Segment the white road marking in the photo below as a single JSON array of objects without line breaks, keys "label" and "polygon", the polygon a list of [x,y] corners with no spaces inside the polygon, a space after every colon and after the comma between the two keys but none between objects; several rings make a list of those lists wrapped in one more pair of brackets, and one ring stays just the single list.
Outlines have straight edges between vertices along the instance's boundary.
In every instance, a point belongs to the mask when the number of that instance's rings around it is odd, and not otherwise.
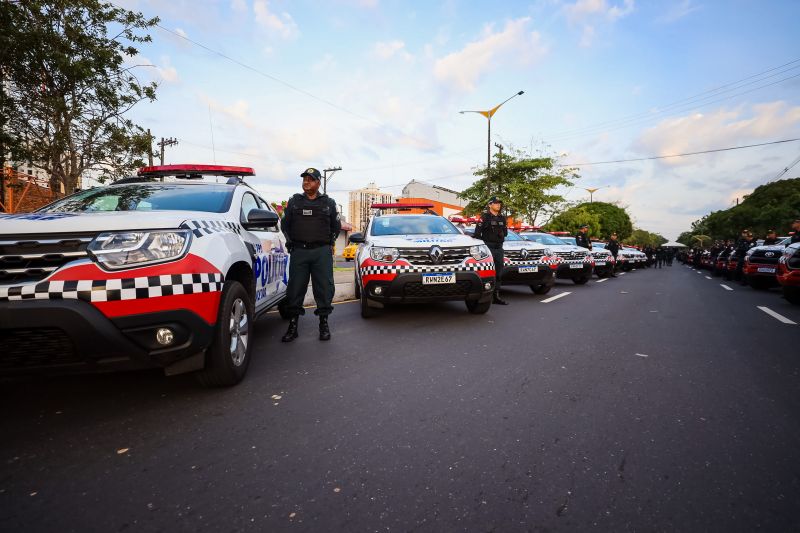
[{"label": "white road marking", "polygon": [[602,278],[604,279],[597,280],[596,283],[601,283],[606,281],[611,278]]},{"label": "white road marking", "polygon": [[543,303],[549,303],[563,297],[568,295],[572,293],[570,292],[564,292],[549,298],[541,301]]},{"label": "white road marking", "polygon": [[706,279],[711,280],[712,278],[713,277],[707,276],[705,276]]},{"label": "white road marking", "polygon": [[622,272],[618,274],[620,276],[625,275],[626,272]]},{"label": "white road marking", "polygon": [[720,286],[729,291],[733,291],[734,289],[724,284],[720,284]]},{"label": "white road marking", "polygon": [[797,323],[764,306],[757,306],[757,308],[776,319],[783,323],[787,324],[796,325]]},{"label": "white road marking", "polygon": [[638,356],[643,357],[645,358],[649,356],[646,354],[636,353],[635,355]]}]

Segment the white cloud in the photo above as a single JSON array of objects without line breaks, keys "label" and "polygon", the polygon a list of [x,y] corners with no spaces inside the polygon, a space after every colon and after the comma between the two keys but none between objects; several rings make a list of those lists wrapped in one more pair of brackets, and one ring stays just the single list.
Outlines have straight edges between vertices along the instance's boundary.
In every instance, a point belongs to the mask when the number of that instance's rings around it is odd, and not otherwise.
[{"label": "white cloud", "polygon": [[482,38],[469,43],[462,49],[437,60],[434,66],[434,74],[437,81],[464,91],[471,91],[482,76],[508,61],[515,61],[522,64],[529,64],[546,54],[548,48],[543,44],[539,33],[528,29],[530,18],[526,17],[507,22],[502,31],[494,32],[491,25],[485,27]]},{"label": "white cloud", "polygon": [[[754,141],[777,140],[781,136],[791,133],[796,134],[800,125],[800,106],[791,107],[782,100],[770,103],[756,104],[748,112],[742,107],[733,110],[721,109],[708,114],[697,113],[682,117],[666,119],[655,126],[646,130],[634,143],[634,147],[643,152],[658,156],[726,147]],[[661,161],[669,165],[683,165],[692,163],[690,158],[670,158]]]},{"label": "white cloud", "polygon": [[162,80],[168,83],[176,83],[179,79],[177,71],[175,67],[171,65],[171,62],[169,56],[161,56],[161,66],[157,66],[157,71]]},{"label": "white cloud", "polygon": [[381,42],[374,43],[371,53],[372,56],[381,60],[388,60],[394,57],[398,57],[406,61],[413,61],[413,56],[406,51],[404,42],[400,40],[393,40],[395,41]]},{"label": "white cloud", "polygon": [[296,37],[298,33],[298,28],[291,15],[285,11],[278,14],[271,11],[267,0],[255,0],[253,7],[256,22],[271,33],[275,34],[284,39],[291,39]]},{"label": "white cloud", "polygon": [[657,20],[660,22],[669,23],[674,22],[701,8],[701,6],[692,4],[692,0],[683,0],[681,3],[672,5],[666,13]]},{"label": "white cloud", "polygon": [[245,13],[247,10],[247,5],[246,0],[232,0],[230,2],[232,10],[238,13]]},{"label": "white cloud", "polygon": [[578,0],[571,4],[567,4],[564,8],[568,22],[572,25],[582,26],[580,46],[587,47],[592,45],[597,32],[597,25],[613,23],[633,12],[635,5],[634,0],[623,0],[623,4],[611,5],[605,0]]},{"label": "white cloud", "polygon": [[171,65],[171,61],[169,56],[163,55],[160,59],[161,65],[158,65],[147,57],[140,55],[133,56],[123,55],[124,59],[124,65],[127,69],[132,67],[134,71],[142,75],[142,81],[152,81],[170,83],[177,83],[180,79],[176,68]]}]

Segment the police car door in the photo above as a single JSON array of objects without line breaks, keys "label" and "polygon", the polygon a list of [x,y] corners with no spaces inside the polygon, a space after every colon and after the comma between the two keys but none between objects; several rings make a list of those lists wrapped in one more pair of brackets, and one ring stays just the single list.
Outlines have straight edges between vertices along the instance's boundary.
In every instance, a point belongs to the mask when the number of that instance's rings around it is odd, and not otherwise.
[{"label": "police car door", "polygon": [[[288,256],[285,249],[285,239],[278,226],[262,230],[250,230],[250,234],[257,238],[257,242],[253,244],[253,269],[256,291],[255,306],[257,313],[266,307],[270,307],[283,297],[286,287],[286,266]],[[242,199],[241,219],[245,221],[251,209],[265,209],[273,211],[268,204],[250,192],[246,192]]]}]

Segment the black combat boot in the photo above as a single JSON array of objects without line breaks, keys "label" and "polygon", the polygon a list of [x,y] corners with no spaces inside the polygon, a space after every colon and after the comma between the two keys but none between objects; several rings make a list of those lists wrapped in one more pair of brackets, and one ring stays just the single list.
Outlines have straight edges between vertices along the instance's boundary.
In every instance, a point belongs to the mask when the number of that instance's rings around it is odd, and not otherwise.
[{"label": "black combat boot", "polygon": [[330,340],[331,334],[328,322],[328,316],[319,316],[319,339],[323,341]]},{"label": "black combat boot", "polygon": [[493,293],[493,301],[492,299],[493,304],[498,305],[508,305],[508,302],[500,298],[498,290]]},{"label": "black combat boot", "polygon": [[280,341],[284,342],[290,342],[298,337],[298,321],[299,321],[298,317],[294,317],[290,319],[289,326],[285,334]]}]

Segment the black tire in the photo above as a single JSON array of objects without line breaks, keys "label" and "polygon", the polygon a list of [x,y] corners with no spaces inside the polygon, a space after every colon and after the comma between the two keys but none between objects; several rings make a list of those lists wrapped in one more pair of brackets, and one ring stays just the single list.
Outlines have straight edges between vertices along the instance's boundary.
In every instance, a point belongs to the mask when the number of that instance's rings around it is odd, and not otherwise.
[{"label": "black tire", "polygon": [[542,295],[546,294],[551,290],[552,286],[544,284],[539,284],[541,285],[531,285],[530,287],[531,289],[535,294]]},{"label": "black tire", "polygon": [[609,277],[610,274],[607,272],[596,272],[596,274],[599,279],[603,279],[607,277]]},{"label": "black tire", "polygon": [[[252,326],[254,314],[254,306],[252,298],[238,281],[229,280],[224,283],[220,304],[217,323],[212,342],[206,351],[205,368],[195,374],[198,380],[205,387],[228,387],[238,384],[244,377],[249,365],[252,348]],[[238,332],[238,342],[234,354],[231,350],[232,336]],[[243,336],[242,332],[241,327],[245,328]],[[236,319],[237,313],[240,318]]]},{"label": "black tire", "polygon": [[354,270],[354,292],[356,300],[361,298],[361,285],[357,275]]},{"label": "black tire", "polygon": [[369,306],[367,301],[366,294],[360,291],[361,314],[362,318],[367,319],[377,316],[378,310]]},{"label": "black tire", "polygon": [[791,303],[795,305],[800,305],[800,288],[795,287],[791,287],[783,286],[783,292],[784,298]]},{"label": "black tire", "polygon": [[345,261],[349,262],[353,260],[352,258],[345,258]]},{"label": "black tire", "polygon": [[574,278],[571,280],[577,285],[583,285],[587,283],[589,279],[587,276],[582,276],[584,277]]},{"label": "black tire", "polygon": [[491,301],[481,302],[474,300],[465,300],[466,306],[469,312],[473,314],[484,314],[490,309],[491,305]]},{"label": "black tire", "polygon": [[284,320],[290,320],[291,317],[288,311],[287,302],[285,298],[278,304],[277,308],[280,316]]}]

